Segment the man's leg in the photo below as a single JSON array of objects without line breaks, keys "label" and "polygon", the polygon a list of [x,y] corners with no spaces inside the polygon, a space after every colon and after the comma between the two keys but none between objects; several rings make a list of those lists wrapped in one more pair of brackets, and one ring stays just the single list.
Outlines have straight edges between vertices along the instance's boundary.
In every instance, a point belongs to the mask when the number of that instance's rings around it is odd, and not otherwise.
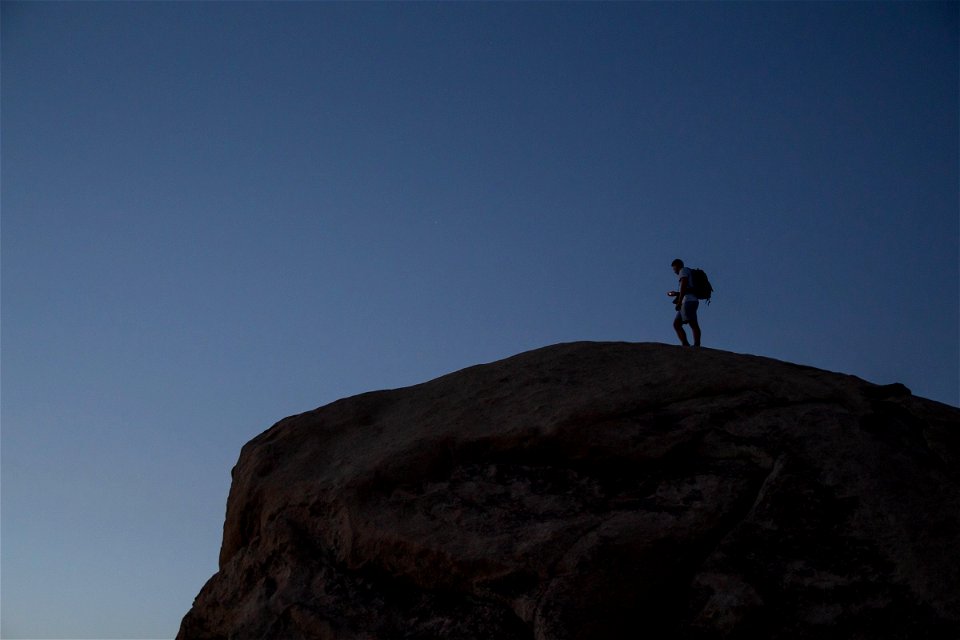
[{"label": "man's leg", "polygon": [[694,342],[694,346],[699,347],[701,344],[701,331],[698,322],[697,312],[699,305],[699,301],[690,301],[683,304],[682,320],[691,326]]},{"label": "man's leg", "polygon": [[682,319],[680,314],[678,313],[676,317],[673,325],[678,336],[683,346],[690,346],[685,332],[683,328]]}]

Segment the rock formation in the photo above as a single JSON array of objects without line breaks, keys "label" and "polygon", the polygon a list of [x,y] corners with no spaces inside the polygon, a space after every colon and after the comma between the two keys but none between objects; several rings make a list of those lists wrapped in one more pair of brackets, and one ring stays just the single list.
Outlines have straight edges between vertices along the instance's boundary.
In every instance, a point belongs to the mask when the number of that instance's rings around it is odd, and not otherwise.
[{"label": "rock formation", "polygon": [[282,421],[245,445],[233,473],[218,572],[204,586],[182,624],[178,639],[298,639],[615,640],[621,638],[736,638],[799,639],[960,638],[960,409],[914,397],[903,385],[876,386],[854,377],[757,357],[652,344],[578,343],[549,347],[457,372],[417,386],[358,395]]}]

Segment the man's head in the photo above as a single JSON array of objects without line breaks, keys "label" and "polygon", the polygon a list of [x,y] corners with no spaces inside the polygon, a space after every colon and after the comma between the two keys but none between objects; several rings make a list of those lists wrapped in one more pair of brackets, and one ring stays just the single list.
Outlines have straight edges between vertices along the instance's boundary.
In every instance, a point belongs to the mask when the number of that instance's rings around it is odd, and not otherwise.
[{"label": "man's head", "polygon": [[674,273],[678,273],[684,266],[683,260],[676,259],[671,263]]}]

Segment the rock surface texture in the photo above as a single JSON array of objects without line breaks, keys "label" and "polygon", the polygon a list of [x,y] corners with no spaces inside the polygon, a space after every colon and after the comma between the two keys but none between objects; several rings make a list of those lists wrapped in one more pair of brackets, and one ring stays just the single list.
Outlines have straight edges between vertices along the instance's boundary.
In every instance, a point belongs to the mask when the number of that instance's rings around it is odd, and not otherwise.
[{"label": "rock surface texture", "polygon": [[373,639],[607,640],[645,638],[881,639],[960,638],[960,409],[912,396],[903,385],[876,386],[853,377],[752,356],[651,344],[577,343],[549,347],[468,369],[410,388],[366,393],[284,420],[246,444],[234,469],[218,571],[203,588],[182,624],[178,639]]}]

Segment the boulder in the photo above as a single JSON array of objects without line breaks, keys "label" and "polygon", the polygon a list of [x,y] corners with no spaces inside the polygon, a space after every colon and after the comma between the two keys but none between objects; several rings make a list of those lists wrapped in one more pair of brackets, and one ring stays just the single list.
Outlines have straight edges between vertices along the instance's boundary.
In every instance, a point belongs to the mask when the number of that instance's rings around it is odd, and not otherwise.
[{"label": "boulder", "polygon": [[552,346],[458,372],[409,388],[365,393],[281,421],[245,445],[233,473],[218,568],[182,622],[178,639],[302,639],[611,640],[621,638],[742,638],[795,639],[960,638],[960,409],[912,396],[903,384],[876,386],[858,378],[755,356],[655,344],[574,343]]}]

